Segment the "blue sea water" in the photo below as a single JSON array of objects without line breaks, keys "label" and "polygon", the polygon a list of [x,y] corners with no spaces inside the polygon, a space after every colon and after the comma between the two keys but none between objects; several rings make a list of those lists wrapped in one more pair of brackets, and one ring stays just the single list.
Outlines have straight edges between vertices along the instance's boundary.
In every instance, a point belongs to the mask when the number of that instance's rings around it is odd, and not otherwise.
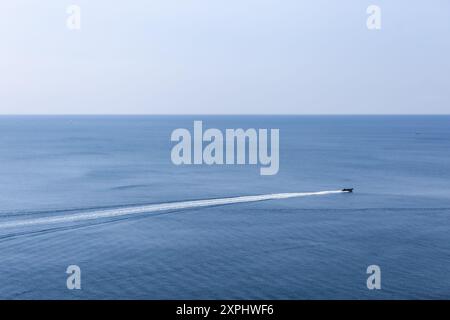
[{"label": "blue sea water", "polygon": [[[308,299],[450,299],[450,116],[24,116],[0,116],[0,224],[24,219],[76,214],[85,211],[178,201],[288,192],[310,192],[355,187],[354,194],[337,194],[179,210],[156,214],[142,214],[56,225],[0,230],[0,298],[5,299]],[[260,176],[258,166],[174,166],[170,157],[172,131],[177,128],[192,129],[194,120],[203,120],[204,128],[280,128],[280,170],[276,176]],[[82,290],[67,290],[65,269],[74,263],[82,269]],[[367,290],[366,267],[377,264],[381,268],[382,290]]]}]

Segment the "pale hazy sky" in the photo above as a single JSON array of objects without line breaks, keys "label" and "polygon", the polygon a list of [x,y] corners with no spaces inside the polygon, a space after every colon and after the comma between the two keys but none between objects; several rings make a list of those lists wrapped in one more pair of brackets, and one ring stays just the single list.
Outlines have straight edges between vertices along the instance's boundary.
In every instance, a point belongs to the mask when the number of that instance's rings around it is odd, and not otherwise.
[{"label": "pale hazy sky", "polygon": [[[98,0],[72,0],[67,2],[59,0],[1,0],[0,5],[0,114],[169,114],[252,113],[326,114],[425,113],[450,113],[450,0],[415,1],[399,0],[380,1],[350,0],[145,0],[114,1]],[[382,11],[382,29],[377,32],[366,28],[366,10],[369,4],[379,5]],[[66,7],[74,3],[81,7],[81,31],[70,31],[66,26]]]}]

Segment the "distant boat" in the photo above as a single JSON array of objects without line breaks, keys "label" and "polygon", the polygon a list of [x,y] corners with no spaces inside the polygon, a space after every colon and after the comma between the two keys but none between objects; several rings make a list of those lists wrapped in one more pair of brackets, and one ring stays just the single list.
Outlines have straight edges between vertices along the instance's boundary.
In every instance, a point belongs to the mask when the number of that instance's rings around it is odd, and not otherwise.
[{"label": "distant boat", "polygon": [[341,190],[344,192],[348,192],[352,193],[354,188],[345,188]]}]

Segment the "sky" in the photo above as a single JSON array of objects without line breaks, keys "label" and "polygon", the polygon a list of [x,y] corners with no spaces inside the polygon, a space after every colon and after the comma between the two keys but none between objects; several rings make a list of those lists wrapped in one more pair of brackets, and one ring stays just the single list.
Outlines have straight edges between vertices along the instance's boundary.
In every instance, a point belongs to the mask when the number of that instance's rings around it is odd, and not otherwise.
[{"label": "sky", "polygon": [[[60,1],[4,0],[0,2],[0,114],[450,114],[450,0],[413,1],[363,0],[135,0],[124,1],[84,0]],[[69,16],[65,9],[72,4],[81,7],[81,30],[70,30],[65,23]],[[368,6],[374,4],[381,8],[381,30],[369,30],[366,25]]]}]

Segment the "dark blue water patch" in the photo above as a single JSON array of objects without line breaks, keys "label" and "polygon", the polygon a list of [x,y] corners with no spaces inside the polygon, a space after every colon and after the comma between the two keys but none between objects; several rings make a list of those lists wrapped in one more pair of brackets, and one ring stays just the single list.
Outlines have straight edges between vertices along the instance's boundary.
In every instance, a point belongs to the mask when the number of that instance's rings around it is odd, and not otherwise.
[{"label": "dark blue water patch", "polygon": [[[389,298],[450,298],[450,234],[448,230],[450,215],[450,116],[166,116],[62,117],[0,117],[0,220],[68,214],[96,208],[110,208],[176,201],[286,192],[305,192],[355,187],[355,194],[303,198],[226,206],[61,226],[50,227],[43,231],[23,230],[0,240],[2,259],[0,266],[0,298],[59,298],[68,299],[91,298],[142,298],[147,299],[226,298],[356,298],[380,299]],[[202,120],[205,128],[280,128],[280,172],[274,176],[260,176],[258,166],[174,166],[170,159],[170,133],[177,128],[192,128],[194,120]],[[79,264],[83,271],[83,289],[80,293],[65,289],[65,268],[70,264]],[[369,291],[366,287],[366,267],[371,264],[380,265],[382,272],[382,291]]]}]

